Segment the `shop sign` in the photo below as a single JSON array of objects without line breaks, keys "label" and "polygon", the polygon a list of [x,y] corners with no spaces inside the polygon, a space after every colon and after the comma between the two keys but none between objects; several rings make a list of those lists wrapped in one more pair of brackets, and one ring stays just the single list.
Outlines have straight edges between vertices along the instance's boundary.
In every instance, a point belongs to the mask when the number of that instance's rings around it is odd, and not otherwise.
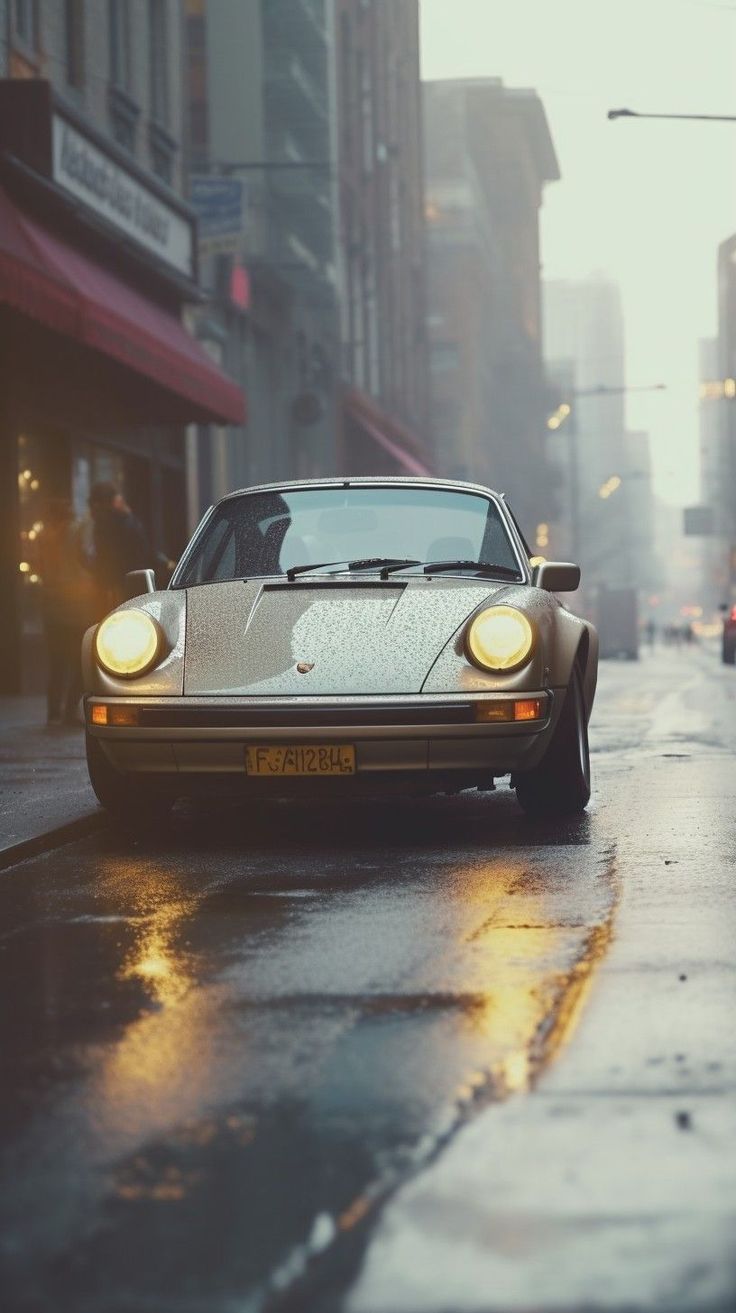
[{"label": "shop sign", "polygon": [[684,535],[689,536],[711,536],[714,532],[714,524],[713,507],[705,505],[699,505],[684,508],[683,517]]},{"label": "shop sign", "polygon": [[194,269],[192,226],[185,218],[106,154],[60,115],[54,114],[52,132],[54,181],[127,236],[152,253],[169,266],[191,278]]},{"label": "shop sign", "polygon": [[197,215],[200,250],[205,253],[238,251],[242,238],[244,223],[244,182],[240,179],[213,175],[197,174],[190,177],[190,202]]}]

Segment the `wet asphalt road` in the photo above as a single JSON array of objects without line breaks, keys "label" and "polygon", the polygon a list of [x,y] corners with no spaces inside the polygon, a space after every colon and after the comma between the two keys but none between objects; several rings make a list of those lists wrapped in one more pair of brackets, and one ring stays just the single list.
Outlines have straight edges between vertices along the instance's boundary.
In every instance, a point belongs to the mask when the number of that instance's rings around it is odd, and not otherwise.
[{"label": "wet asphalt road", "polygon": [[[398,1184],[434,1159],[481,1107],[528,1089],[572,1036],[578,1005],[615,936],[622,872],[617,863],[618,835],[637,841],[630,814],[617,807],[616,778],[637,769],[636,745],[657,714],[662,670],[707,705],[709,684],[718,679],[722,697],[714,735],[723,743],[723,699],[736,697],[736,678],[707,654],[687,652],[604,666],[593,738],[597,790],[588,815],[562,824],[530,824],[503,785],[494,795],[329,808],[276,806],[178,817],[171,833],[155,841],[127,841],[105,832],[0,875],[0,996],[2,1000],[0,1106],[0,1252],[6,1313],[248,1312],[268,1308],[337,1308],[387,1197]],[[686,754],[708,753],[709,738],[690,734]],[[688,726],[671,739],[675,762]]]}]

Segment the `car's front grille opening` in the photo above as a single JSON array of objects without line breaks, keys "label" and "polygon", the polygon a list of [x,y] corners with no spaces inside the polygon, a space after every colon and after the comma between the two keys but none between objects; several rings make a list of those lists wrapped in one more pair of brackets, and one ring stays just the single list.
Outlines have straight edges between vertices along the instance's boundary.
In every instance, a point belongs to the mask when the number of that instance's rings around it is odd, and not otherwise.
[{"label": "car's front grille opening", "polygon": [[281,709],[273,706],[255,707],[214,706],[210,704],[200,707],[140,707],[138,724],[143,727],[158,728],[287,727],[297,729],[302,727],[387,726],[473,723],[475,719],[473,703],[434,704],[425,706],[409,705],[380,706],[353,704],[349,706],[300,707],[293,704]]}]

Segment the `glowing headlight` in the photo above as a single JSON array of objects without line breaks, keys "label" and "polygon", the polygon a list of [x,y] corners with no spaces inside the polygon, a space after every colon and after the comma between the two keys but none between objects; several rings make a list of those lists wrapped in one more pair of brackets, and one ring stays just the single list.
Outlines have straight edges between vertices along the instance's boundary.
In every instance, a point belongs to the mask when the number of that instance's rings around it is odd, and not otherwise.
[{"label": "glowing headlight", "polygon": [[466,639],[468,654],[475,664],[482,668],[494,671],[511,671],[521,666],[528,658],[533,646],[534,636],[531,624],[522,612],[507,606],[493,606],[481,612],[473,621],[468,629]]},{"label": "glowing headlight", "polygon": [[141,675],[155,664],[161,652],[163,639],[160,627],[148,614],[139,610],[132,609],[114,612],[103,620],[98,628],[95,640],[96,655],[101,666],[110,674],[120,677],[132,677]]}]

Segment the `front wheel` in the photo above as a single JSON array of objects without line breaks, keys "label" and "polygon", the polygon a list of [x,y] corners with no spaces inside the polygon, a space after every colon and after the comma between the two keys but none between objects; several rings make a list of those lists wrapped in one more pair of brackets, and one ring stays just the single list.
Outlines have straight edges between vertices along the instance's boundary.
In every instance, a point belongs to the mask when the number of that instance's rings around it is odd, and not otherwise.
[{"label": "front wheel", "polygon": [[518,801],[525,812],[531,815],[565,815],[581,813],[586,807],[590,797],[590,764],[587,725],[580,672],[576,666],[569,683],[560,717],[551,742],[540,764],[533,770],[516,775],[514,781]]},{"label": "front wheel", "polygon": [[147,783],[145,787],[136,778],[131,779],[117,771],[109,761],[97,740],[86,733],[86,751],[89,777],[94,791],[103,808],[122,826],[131,829],[146,829],[167,817],[173,805],[174,798],[154,791]]}]

